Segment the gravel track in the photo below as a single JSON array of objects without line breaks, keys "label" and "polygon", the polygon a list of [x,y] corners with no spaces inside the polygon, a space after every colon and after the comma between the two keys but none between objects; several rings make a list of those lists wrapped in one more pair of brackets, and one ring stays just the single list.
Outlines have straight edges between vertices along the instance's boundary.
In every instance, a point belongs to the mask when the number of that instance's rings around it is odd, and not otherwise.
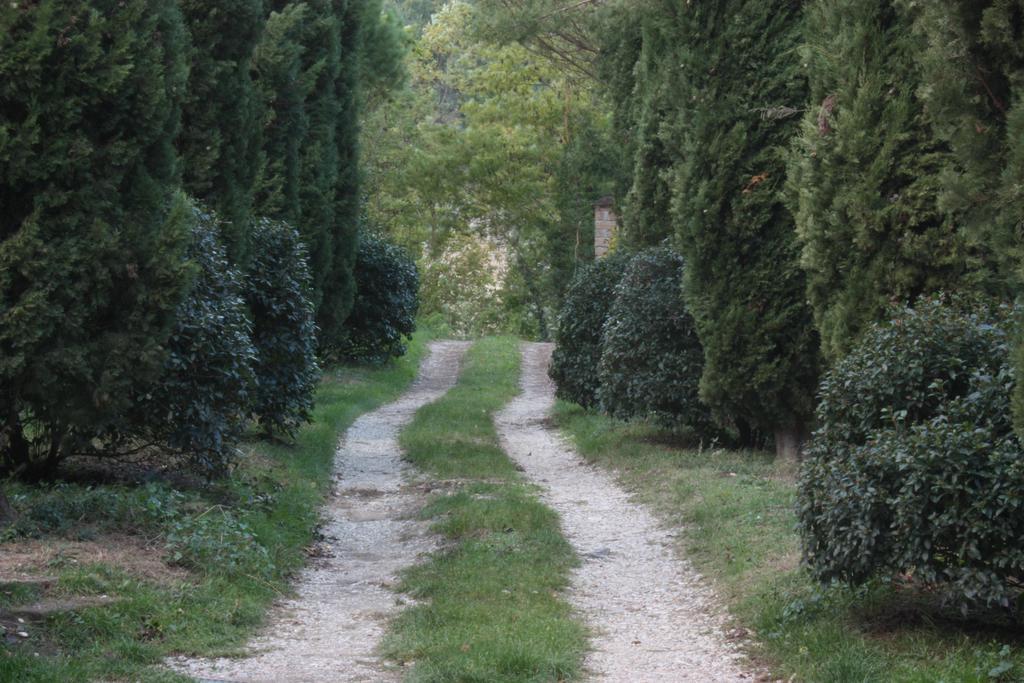
[{"label": "gravel track", "polygon": [[455,384],[462,357],[470,344],[463,342],[434,342],[415,382],[403,398],[360,417],[348,430],[336,454],[335,490],[324,511],[324,552],[303,571],[297,583],[296,596],[277,606],[267,628],[247,646],[249,657],[206,660],[177,658],[168,662],[172,668],[203,681],[225,681],[251,683],[333,683],[398,681],[402,672],[385,665],[374,653],[389,617],[401,609],[401,601],[390,588],[400,570],[415,563],[421,555],[436,549],[436,540],[427,533],[425,524],[411,518],[423,503],[423,494],[409,483],[409,466],[402,462],[397,435],[411,421],[417,409],[440,398]]},{"label": "gravel track", "polygon": [[743,670],[739,654],[723,635],[723,615],[710,588],[689,564],[673,556],[673,535],[640,505],[635,504],[610,475],[585,463],[568,442],[546,424],[554,399],[554,387],[547,375],[551,352],[550,344],[523,344],[522,393],[495,418],[507,453],[522,466],[527,476],[544,489],[543,500],[560,514],[563,530],[583,561],[574,573],[568,596],[594,631],[585,667],[594,680],[624,683],[751,681],[755,676]]}]

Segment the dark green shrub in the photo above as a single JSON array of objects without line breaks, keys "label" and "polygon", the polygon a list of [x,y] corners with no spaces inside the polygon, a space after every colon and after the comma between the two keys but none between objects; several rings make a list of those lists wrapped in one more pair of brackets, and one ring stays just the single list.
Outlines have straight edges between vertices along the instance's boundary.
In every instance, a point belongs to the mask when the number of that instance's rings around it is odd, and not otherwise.
[{"label": "dark green shrub", "polygon": [[351,359],[379,363],[404,354],[407,348],[404,340],[412,335],[415,329],[418,306],[419,277],[415,263],[403,249],[369,233],[365,233],[360,236],[355,269],[357,291],[354,306],[346,324],[346,336],[338,351],[341,356]]},{"label": "dark green shrub", "polygon": [[555,345],[549,374],[556,384],[558,397],[586,407],[596,406],[598,385],[597,369],[601,354],[601,333],[614,297],[614,291],[629,260],[624,254],[612,254],[581,269],[572,280],[566,292],[555,336]]},{"label": "dark green shrub", "polygon": [[80,2],[8,2],[0,6],[0,400],[0,469],[47,477],[61,459],[108,435],[111,425],[130,407],[132,398],[158,377],[165,359],[164,345],[189,282],[183,254],[188,238],[188,210],[183,198],[177,197],[177,161],[173,146],[187,74],[185,34],[177,4],[160,0],[84,0]]},{"label": "dark green shrub", "polygon": [[692,318],[686,309],[681,292],[684,264],[682,257],[665,248],[656,248],[638,253],[629,263],[615,291],[615,296],[603,328],[600,363],[598,367],[599,385],[597,394],[602,409],[617,418],[651,418],[664,425],[688,428],[697,434],[705,434],[712,425],[709,409],[699,400],[699,384],[703,363],[703,352]]},{"label": "dark green shrub", "polygon": [[219,224],[213,215],[198,207],[194,212],[194,222],[188,256],[197,271],[190,293],[178,308],[175,327],[167,343],[168,356],[162,377],[145,393],[137,399],[128,431],[139,440],[151,441],[187,455],[196,469],[208,476],[221,475],[231,462],[235,444],[247,421],[254,381],[252,367],[256,356],[251,337],[252,327],[247,315],[241,287],[241,276],[229,263],[219,233]]},{"label": "dark green shrub", "polygon": [[285,223],[268,219],[260,219],[255,222],[252,238],[253,254],[246,280],[245,295],[253,320],[253,340],[256,350],[255,374],[257,383],[253,404],[253,412],[267,433],[293,434],[302,423],[309,420],[319,373],[316,357],[317,331],[310,295],[311,280],[305,247],[295,229]]},{"label": "dark green shrub", "polygon": [[861,583],[874,576],[907,573],[924,583],[943,586],[964,602],[1007,605],[1024,570],[1024,451],[1013,432],[1009,403],[1014,384],[1004,312],[970,311],[929,299],[913,309],[904,309],[889,323],[870,327],[861,342],[822,382],[818,418],[820,425],[808,448],[799,483],[799,517],[806,561],[818,579]]}]

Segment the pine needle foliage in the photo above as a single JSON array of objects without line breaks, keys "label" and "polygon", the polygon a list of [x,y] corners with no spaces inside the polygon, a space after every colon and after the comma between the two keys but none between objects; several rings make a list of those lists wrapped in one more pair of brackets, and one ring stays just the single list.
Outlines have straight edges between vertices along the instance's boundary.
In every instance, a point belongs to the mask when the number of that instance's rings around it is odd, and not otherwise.
[{"label": "pine needle foliage", "polygon": [[942,168],[950,162],[948,146],[939,139],[919,95],[922,79],[918,56],[925,44],[913,33],[910,19],[893,2],[867,3],[856,0],[821,0],[807,4],[805,42],[801,52],[810,82],[810,97],[789,162],[789,183],[810,299],[825,356],[833,361],[846,354],[868,324],[881,319],[893,301],[908,303],[929,292],[957,290],[972,277],[972,250],[964,238],[956,212],[939,205]]},{"label": "pine needle foliage", "polygon": [[177,192],[177,159],[174,148],[187,74],[185,30],[176,4],[155,0],[94,0],[74,3],[7,2],[0,9],[0,386],[1,469],[44,476],[64,457],[106,433],[134,395],[159,374],[166,356],[163,346],[187,286],[188,272],[183,254],[187,241],[188,208]]},{"label": "pine needle foliage", "polygon": [[662,126],[662,140],[672,155],[672,216],[676,242],[687,263],[684,294],[706,355],[700,395],[724,423],[746,424],[769,434],[798,434],[812,411],[818,364],[818,340],[809,306],[793,220],[783,203],[786,169],[783,151],[797,131],[798,117],[770,116],[764,112],[800,108],[807,97],[807,85],[796,50],[802,36],[802,4],[785,1],[726,0],[715,2],[659,4],[658,25],[666,50],[655,78],[663,80],[644,87],[665,87],[672,117]]},{"label": "pine needle foliage", "polygon": [[[922,69],[921,92],[940,138],[952,150],[941,171],[940,204],[961,215],[969,239],[988,248],[1002,284],[1018,297],[1024,294],[1024,106],[1024,1],[1018,0],[939,0],[935,2],[899,1],[923,44],[917,56]],[[1014,407],[1018,432],[1024,435],[1024,386],[1017,384]],[[1018,374],[1024,373],[1024,343],[1019,338],[1016,365]]]},{"label": "pine needle foliage", "polygon": [[181,0],[180,4],[191,39],[189,82],[178,145],[182,161],[183,184],[188,194],[201,200],[220,216],[233,262],[244,264],[249,255],[248,237],[251,227],[254,187],[260,161],[260,103],[252,77],[253,55],[266,20],[262,0]]}]

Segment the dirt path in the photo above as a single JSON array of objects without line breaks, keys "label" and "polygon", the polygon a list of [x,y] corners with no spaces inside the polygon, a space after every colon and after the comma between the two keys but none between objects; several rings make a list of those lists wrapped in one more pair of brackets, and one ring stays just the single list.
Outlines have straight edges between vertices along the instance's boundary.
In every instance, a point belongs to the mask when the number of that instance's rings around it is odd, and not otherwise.
[{"label": "dirt path", "polygon": [[280,605],[265,632],[248,645],[252,656],[239,659],[194,660],[178,659],[170,663],[176,669],[201,680],[255,683],[330,683],[398,681],[401,673],[387,667],[373,654],[390,616],[402,607],[389,587],[399,570],[414,563],[421,554],[435,549],[435,541],[426,534],[425,525],[409,518],[422,505],[422,495],[407,482],[407,467],[401,460],[397,436],[420,407],[439,398],[454,385],[468,342],[438,342],[433,344],[415,383],[401,399],[360,417],[347,432],[336,454],[336,488],[324,512],[325,557],[314,560],[299,578],[296,597]]},{"label": "dirt path", "polygon": [[672,556],[672,537],[645,509],[633,502],[609,475],[586,464],[565,440],[544,424],[554,401],[554,388],[546,373],[552,348],[546,344],[524,344],[523,353],[522,393],[496,418],[505,449],[545,491],[543,499],[561,515],[563,530],[582,558],[583,564],[574,573],[569,597],[595,630],[586,666],[596,680],[624,683],[686,682],[719,683],[753,679],[742,671],[736,651],[724,639],[721,616],[709,587],[691,567]]}]

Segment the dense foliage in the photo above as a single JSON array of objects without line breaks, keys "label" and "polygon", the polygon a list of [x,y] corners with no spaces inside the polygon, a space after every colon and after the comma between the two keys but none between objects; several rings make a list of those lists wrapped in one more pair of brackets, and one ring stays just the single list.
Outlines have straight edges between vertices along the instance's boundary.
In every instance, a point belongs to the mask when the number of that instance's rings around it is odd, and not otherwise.
[{"label": "dense foliage", "polygon": [[640,9],[623,8],[610,17],[638,25],[636,29],[611,31],[604,70],[618,73],[612,80],[618,122],[633,141],[634,169],[626,213],[626,238],[641,244],[670,233],[688,264],[683,291],[705,352],[700,394],[722,423],[737,425],[743,434],[774,433],[782,449],[790,453],[812,411],[813,388],[817,380],[818,341],[806,295],[793,221],[782,200],[787,170],[781,152],[798,128],[791,112],[802,107],[808,93],[796,49],[802,37],[803,18],[799,2],[732,0],[688,4],[683,12],[675,2],[653,2]]},{"label": "dense foliage", "polygon": [[[937,135],[952,150],[942,167],[939,200],[942,206],[962,213],[968,239],[989,248],[998,268],[991,268],[1004,284],[1007,280],[1014,296],[1024,295],[1024,108],[1021,89],[1024,78],[1024,4],[1019,0],[941,0],[922,4],[904,0],[899,3],[911,18],[924,47],[917,55],[923,70],[920,90],[933,119]],[[1014,402],[1018,432],[1024,435],[1024,383],[1017,387]],[[1024,339],[1017,339],[1017,372],[1024,372]]]},{"label": "dense foliage", "polygon": [[808,277],[807,289],[826,356],[837,360],[853,345],[866,325],[880,318],[893,300],[907,302],[925,293],[956,288],[969,273],[970,250],[961,233],[956,213],[939,205],[940,172],[948,157],[947,147],[938,138],[920,97],[921,69],[916,58],[925,45],[911,30],[911,19],[897,9],[897,2],[867,3],[855,0],[809,2],[803,55],[810,81],[810,99],[789,166],[797,228],[803,249],[802,262]]},{"label": "dense foliage", "polygon": [[180,153],[184,189],[217,212],[223,222],[222,230],[234,263],[244,263],[248,257],[248,238],[252,216],[254,187],[260,159],[260,104],[252,78],[253,56],[266,20],[263,0],[179,0],[192,43],[188,88],[178,143]]},{"label": "dense foliage", "polygon": [[357,293],[352,311],[346,322],[346,338],[337,351],[345,358],[378,363],[403,355],[406,350],[406,339],[415,332],[418,307],[419,275],[415,264],[405,250],[371,233],[363,233],[360,237],[355,268]]},{"label": "dense foliage", "polygon": [[925,300],[912,309],[901,309],[889,323],[872,325],[862,340],[823,380],[817,414],[819,426],[811,442],[801,474],[799,516],[806,561],[819,579],[862,583],[873,576],[906,573],[927,584],[941,584],[965,602],[1007,605],[1024,567],[1024,452],[1012,429],[1009,402],[1014,383],[1009,354],[1006,313],[974,306],[972,311],[936,300]]},{"label": "dense foliage", "polygon": [[253,321],[253,341],[256,351],[255,372],[257,384],[253,404],[253,411],[260,424],[268,434],[293,435],[301,424],[309,420],[319,371],[316,355],[316,326],[310,292],[312,281],[305,248],[297,231],[286,223],[261,218],[255,225],[252,236],[253,255],[246,278],[245,295]]},{"label": "dense foliage", "polygon": [[[297,0],[125,1],[92,0],[84,3],[7,3],[0,7],[0,352],[0,471],[47,477],[61,459],[78,453],[105,455],[152,446],[185,453],[208,475],[222,471],[246,416],[250,343],[239,300],[243,286],[261,344],[259,411],[267,428],[288,433],[307,414],[315,368],[311,349],[339,344],[352,303],[358,212],[358,113],[364,101],[360,80],[380,95],[401,82],[401,33],[375,0]],[[303,252],[291,235],[268,238],[268,223],[255,215],[295,224],[312,251]],[[221,223],[203,215],[188,241],[194,218],[186,194],[215,210]],[[310,298],[325,331],[319,341],[307,310]],[[261,240],[266,252],[255,256],[254,243]],[[306,257],[313,260],[312,276],[304,271]]]},{"label": "dense foliage", "polygon": [[0,470],[41,474],[108,431],[136,395],[158,376],[165,360],[164,344],[188,283],[183,251],[188,238],[186,204],[176,195],[174,142],[186,80],[185,34],[177,5],[157,0],[94,0],[80,3],[4,3],[0,10],[0,386]]},{"label": "dense foliage", "polygon": [[251,337],[252,328],[242,295],[242,276],[228,261],[216,217],[200,208],[196,208],[188,254],[189,261],[196,270],[189,294],[178,307],[175,326],[166,344],[168,354],[161,377],[143,394],[136,397],[122,435],[133,438],[125,447],[137,448],[140,442],[160,445],[186,455],[195,469],[209,476],[222,475],[234,458],[236,443],[248,419],[254,381],[252,366],[256,356]]},{"label": "dense foliage", "polygon": [[[493,5],[455,1],[415,9],[402,2],[397,9],[406,15],[413,40],[407,61],[408,85],[368,114],[363,124],[368,215],[373,223],[386,227],[389,238],[415,255],[424,279],[423,310],[443,315],[454,330],[478,333],[499,329],[542,339],[551,335],[563,292],[579,266],[593,259],[593,202],[611,191],[620,152],[592,80],[560,70],[555,63],[508,36],[485,35],[480,26],[495,17]],[[444,278],[449,264],[455,273]],[[476,258],[483,247],[485,259]]]},{"label": "dense foliage", "polygon": [[703,362],[703,352],[692,318],[686,309],[680,292],[684,271],[683,259],[668,249],[658,248],[641,252],[631,259],[615,291],[615,296],[603,327],[600,362],[598,367],[599,385],[597,395],[602,409],[618,418],[649,418],[667,426],[687,429],[699,437],[708,433],[713,422],[709,410],[699,399],[699,384]]},{"label": "dense foliage", "polygon": [[601,356],[601,334],[615,298],[615,290],[629,261],[629,257],[621,253],[614,253],[580,269],[567,289],[559,316],[549,374],[556,384],[556,393],[559,398],[587,407],[596,407],[599,384],[597,369]]}]

